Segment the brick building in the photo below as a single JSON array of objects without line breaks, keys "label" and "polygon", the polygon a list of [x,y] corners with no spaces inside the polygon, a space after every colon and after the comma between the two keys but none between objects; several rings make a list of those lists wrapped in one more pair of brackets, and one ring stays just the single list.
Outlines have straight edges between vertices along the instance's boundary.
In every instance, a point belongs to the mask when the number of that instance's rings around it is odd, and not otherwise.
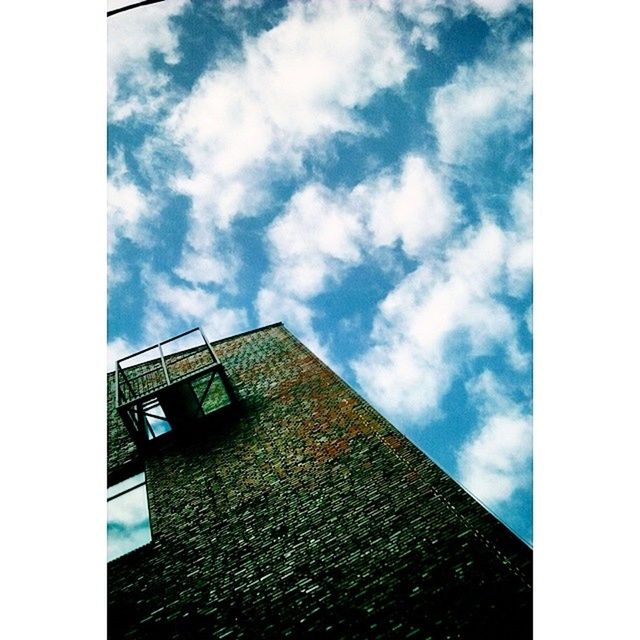
[{"label": "brick building", "polygon": [[[461,488],[297,340],[281,323],[214,342],[213,366],[207,374],[188,381],[188,369],[207,363],[208,345],[173,354],[127,370],[129,379],[159,376],[151,401],[133,382],[123,397],[123,378],[109,373],[108,476],[110,507],[116,515],[110,524],[117,543],[108,566],[108,632],[110,638],[417,638],[521,639],[531,637],[531,550]],[[193,408],[178,389],[188,383],[209,398]],[[182,381],[166,396],[161,377],[175,375]],[[126,517],[140,522],[127,530]]]}]

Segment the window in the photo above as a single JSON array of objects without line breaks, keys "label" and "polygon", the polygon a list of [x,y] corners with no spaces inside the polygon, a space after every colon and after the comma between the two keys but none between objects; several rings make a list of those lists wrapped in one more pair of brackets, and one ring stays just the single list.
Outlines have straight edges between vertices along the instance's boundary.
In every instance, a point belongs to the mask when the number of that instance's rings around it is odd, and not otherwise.
[{"label": "window", "polygon": [[153,439],[171,431],[172,428],[164,412],[164,410],[157,399],[153,398],[149,403],[144,413],[146,424],[146,435],[148,439]]},{"label": "window", "polygon": [[199,414],[206,416],[221,408],[230,404],[230,399],[228,394],[220,377],[213,374],[206,374],[189,381],[192,388],[200,408]]},{"label": "window", "polygon": [[107,561],[115,559],[151,541],[151,536],[145,477],[144,471],[122,482],[108,487],[107,494],[108,519],[107,524],[108,552]]},{"label": "window", "polygon": [[159,391],[157,396],[143,403],[142,412],[145,421],[146,439],[152,440],[172,431],[183,431],[191,428],[195,421],[215,413],[219,410],[230,405],[231,400],[221,377],[215,370],[211,370],[178,383]]}]

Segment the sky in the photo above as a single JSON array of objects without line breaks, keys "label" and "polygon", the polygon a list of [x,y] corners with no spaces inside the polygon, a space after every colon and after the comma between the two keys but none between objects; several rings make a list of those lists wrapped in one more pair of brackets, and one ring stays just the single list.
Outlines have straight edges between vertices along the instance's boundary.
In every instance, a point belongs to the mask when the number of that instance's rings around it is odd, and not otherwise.
[{"label": "sky", "polygon": [[199,324],[211,340],[280,320],[432,459],[526,541],[532,543],[532,194],[532,20],[530,3],[513,0],[403,0],[291,2],[168,0],[108,18],[108,320],[110,369],[115,359]]}]

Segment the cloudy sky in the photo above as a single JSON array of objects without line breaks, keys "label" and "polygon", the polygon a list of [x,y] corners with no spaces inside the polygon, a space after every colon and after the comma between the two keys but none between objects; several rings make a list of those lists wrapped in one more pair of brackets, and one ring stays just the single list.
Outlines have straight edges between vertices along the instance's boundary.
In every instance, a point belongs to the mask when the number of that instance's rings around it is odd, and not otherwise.
[{"label": "cloudy sky", "polygon": [[200,324],[211,340],[280,320],[425,452],[521,536],[531,542],[532,347],[531,230],[531,5],[525,0],[373,0],[369,2],[196,2],[169,0],[108,18],[108,82],[109,342],[110,360]]}]

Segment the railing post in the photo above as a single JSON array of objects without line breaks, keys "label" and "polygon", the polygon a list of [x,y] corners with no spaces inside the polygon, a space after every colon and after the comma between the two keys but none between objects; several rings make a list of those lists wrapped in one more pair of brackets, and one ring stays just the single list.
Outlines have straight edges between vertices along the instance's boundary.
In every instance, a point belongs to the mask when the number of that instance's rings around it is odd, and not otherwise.
[{"label": "railing post", "polygon": [[161,344],[163,343],[158,343],[158,347],[160,355],[162,365],[164,372],[167,385],[171,384],[171,382],[165,360]]}]

